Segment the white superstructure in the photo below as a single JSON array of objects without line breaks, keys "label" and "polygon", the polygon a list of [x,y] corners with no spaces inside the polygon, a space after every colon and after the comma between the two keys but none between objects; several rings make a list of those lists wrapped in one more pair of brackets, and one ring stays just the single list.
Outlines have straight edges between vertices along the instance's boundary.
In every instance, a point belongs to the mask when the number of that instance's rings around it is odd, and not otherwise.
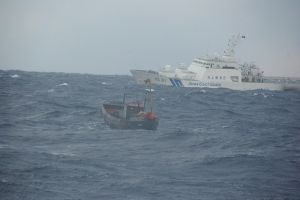
[{"label": "white superstructure", "polygon": [[252,64],[245,64],[241,65],[235,61],[235,48],[244,36],[239,34],[230,38],[227,49],[224,52],[223,56],[219,56],[209,57],[210,56],[195,58],[188,67],[179,67],[173,70],[170,66],[166,66],[157,72],[149,70],[130,70],[135,80],[139,84],[144,84],[146,79],[150,79],[153,84],[180,87],[198,87],[221,88],[227,88],[237,90],[253,90],[258,89],[279,90],[283,90],[285,86],[281,84],[269,83],[263,83],[263,72],[259,68]]}]

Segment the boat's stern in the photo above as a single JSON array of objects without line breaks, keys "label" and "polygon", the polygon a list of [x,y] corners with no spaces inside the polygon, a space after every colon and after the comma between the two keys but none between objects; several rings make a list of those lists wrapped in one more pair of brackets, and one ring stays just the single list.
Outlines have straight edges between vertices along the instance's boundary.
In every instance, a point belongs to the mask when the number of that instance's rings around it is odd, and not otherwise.
[{"label": "boat's stern", "polygon": [[144,116],[144,128],[147,129],[152,130],[156,130],[158,126],[159,122],[159,119],[157,115],[153,112],[146,112]]}]

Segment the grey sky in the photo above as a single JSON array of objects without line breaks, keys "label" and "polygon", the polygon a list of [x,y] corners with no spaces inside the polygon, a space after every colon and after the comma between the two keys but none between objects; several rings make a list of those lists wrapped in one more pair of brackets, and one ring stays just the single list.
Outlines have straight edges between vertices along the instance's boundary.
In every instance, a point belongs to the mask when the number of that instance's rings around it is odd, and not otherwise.
[{"label": "grey sky", "polygon": [[163,66],[169,64],[176,66],[182,63],[189,65],[193,58],[207,54],[222,53],[230,36],[239,32],[247,36],[237,48],[237,59],[241,62],[248,62],[253,61],[265,71],[265,75],[300,76],[300,1],[295,0],[155,0],[34,0],[0,0],[0,69],[16,69],[36,71],[49,71],[72,72],[106,74],[129,74],[129,69],[158,69]]}]

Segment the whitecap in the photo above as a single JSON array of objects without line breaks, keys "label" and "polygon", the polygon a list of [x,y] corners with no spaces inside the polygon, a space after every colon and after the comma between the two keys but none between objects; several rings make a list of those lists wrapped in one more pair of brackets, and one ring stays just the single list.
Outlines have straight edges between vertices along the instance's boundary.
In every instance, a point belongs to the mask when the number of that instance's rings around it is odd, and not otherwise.
[{"label": "whitecap", "polygon": [[164,101],[165,101],[165,98],[161,97],[161,100]]},{"label": "whitecap", "polygon": [[15,75],[11,75],[11,78],[17,78],[21,77],[17,74],[13,74]]},{"label": "whitecap", "polygon": [[62,86],[68,86],[68,83],[62,83],[58,85],[56,85],[57,87]]},{"label": "whitecap", "polygon": [[206,93],[206,90],[202,89],[199,91],[202,93]]},{"label": "whitecap", "polygon": [[154,92],[156,90],[152,89],[144,89],[149,92]]},{"label": "whitecap", "polygon": [[108,83],[103,81],[103,82],[100,83],[103,85],[112,85],[112,83]]},{"label": "whitecap", "polygon": [[270,95],[268,95],[264,93],[254,93],[253,96],[264,96],[262,97],[266,98]]},{"label": "whitecap", "polygon": [[48,93],[50,93],[54,92],[54,89],[50,89],[49,88]]}]

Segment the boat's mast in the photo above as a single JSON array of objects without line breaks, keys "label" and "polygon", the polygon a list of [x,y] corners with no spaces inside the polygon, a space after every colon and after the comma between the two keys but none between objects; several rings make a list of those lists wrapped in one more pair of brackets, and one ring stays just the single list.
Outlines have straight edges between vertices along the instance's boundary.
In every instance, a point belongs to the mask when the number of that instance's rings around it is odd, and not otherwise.
[{"label": "boat's mast", "polygon": [[240,40],[245,38],[245,36],[240,34],[240,33],[236,35],[234,35],[230,38],[232,39],[229,39],[228,43],[228,47],[227,48],[224,52],[224,56],[234,57],[235,55],[235,50],[236,46],[240,43]]},{"label": "boat's mast", "polygon": [[123,99],[123,104],[125,105],[126,92],[125,94],[124,92]]},{"label": "boat's mast", "polygon": [[[150,79],[146,79],[145,82],[146,85],[149,84],[149,91],[150,105],[150,110],[152,113],[153,108],[152,101],[152,95],[151,80]],[[148,94],[147,95],[148,97]]]},{"label": "boat's mast", "polygon": [[152,105],[153,107],[152,102],[152,92],[151,85],[151,81],[149,80],[150,94],[150,110],[152,113]]},{"label": "boat's mast", "polygon": [[126,99],[126,93],[124,93],[123,100],[123,117],[126,118],[127,118],[127,113],[126,115],[127,111],[127,106],[125,101]]}]

